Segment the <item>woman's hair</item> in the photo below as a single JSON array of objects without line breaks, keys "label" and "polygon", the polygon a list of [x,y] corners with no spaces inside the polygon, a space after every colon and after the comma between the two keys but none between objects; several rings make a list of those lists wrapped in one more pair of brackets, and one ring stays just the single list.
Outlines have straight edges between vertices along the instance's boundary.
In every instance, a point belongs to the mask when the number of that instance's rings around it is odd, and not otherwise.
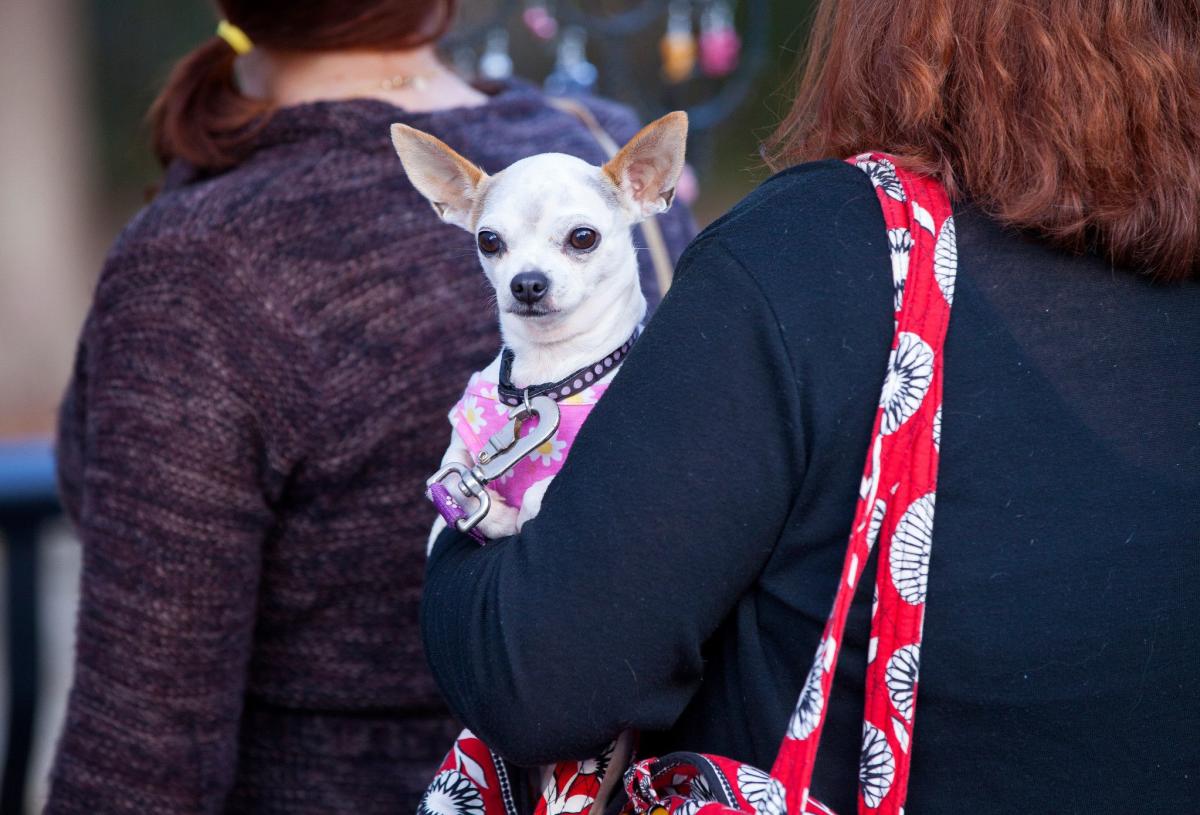
[{"label": "woman's hair", "polygon": [[799,162],[878,149],[899,155],[909,167],[938,176],[956,198],[968,198],[1000,222],[1031,231],[1071,251],[1102,251],[1116,264],[1174,280],[1200,276],[1200,9],[1195,0],[921,0],[909,4],[868,0],[821,0],[812,32],[812,45],[789,115],[763,148],[768,162],[775,170]]},{"label": "woman's hair", "polygon": [[[259,46],[286,51],[384,50],[413,48],[438,40],[453,23],[459,0],[216,0],[221,14]],[[240,94],[234,75],[235,50],[222,39],[214,36],[178,62],[149,113],[154,151],[164,167],[178,157],[202,169],[219,169],[236,164],[271,111],[267,104]]]}]

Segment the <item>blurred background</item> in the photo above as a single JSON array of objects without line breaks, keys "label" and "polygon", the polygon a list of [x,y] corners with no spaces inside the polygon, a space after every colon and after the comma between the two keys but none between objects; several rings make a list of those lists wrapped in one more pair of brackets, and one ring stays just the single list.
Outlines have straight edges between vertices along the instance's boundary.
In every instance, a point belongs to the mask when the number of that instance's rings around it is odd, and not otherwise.
[{"label": "blurred background", "polygon": [[[206,0],[0,0],[0,577],[0,752],[4,770],[0,813],[38,812],[44,793],[44,781],[69,682],[80,551],[55,506],[51,446],[55,410],[70,371],[75,343],[104,254],[123,224],[143,205],[160,172],[149,151],[143,116],[173,62],[212,33],[217,16]],[[460,23],[443,48],[446,59],[464,74],[501,78],[511,73],[565,94],[589,90],[625,102],[648,120],[671,109],[688,108],[694,128],[688,153],[698,181],[693,207],[701,226],[721,214],[765,177],[757,147],[788,103],[787,89],[812,3],[807,0],[464,0]]]}]

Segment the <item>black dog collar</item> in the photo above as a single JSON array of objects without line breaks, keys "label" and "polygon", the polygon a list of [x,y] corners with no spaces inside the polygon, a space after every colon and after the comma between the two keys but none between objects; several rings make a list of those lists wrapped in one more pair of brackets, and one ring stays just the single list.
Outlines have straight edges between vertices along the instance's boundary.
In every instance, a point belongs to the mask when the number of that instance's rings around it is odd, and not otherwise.
[{"label": "black dog collar", "polygon": [[584,367],[556,382],[536,385],[523,389],[518,389],[512,384],[511,375],[512,366],[515,356],[510,348],[505,347],[502,352],[499,376],[498,391],[501,401],[509,406],[517,406],[523,402],[527,394],[529,398],[543,394],[557,401],[568,397],[585,389],[600,379],[624,358],[640,335],[642,329],[638,326],[624,344],[597,362]]}]

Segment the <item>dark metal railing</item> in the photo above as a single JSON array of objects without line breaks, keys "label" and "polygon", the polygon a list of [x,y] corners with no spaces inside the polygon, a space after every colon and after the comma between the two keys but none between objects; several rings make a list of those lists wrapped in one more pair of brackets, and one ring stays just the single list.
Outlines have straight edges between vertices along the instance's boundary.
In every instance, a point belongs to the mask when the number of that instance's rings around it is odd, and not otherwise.
[{"label": "dark metal railing", "polygon": [[36,439],[20,441],[0,441],[0,539],[7,548],[6,609],[9,720],[2,783],[0,787],[0,813],[18,813],[23,811],[40,681],[39,673],[38,564],[38,541],[46,521],[60,513],[56,490],[52,450],[49,440]]}]

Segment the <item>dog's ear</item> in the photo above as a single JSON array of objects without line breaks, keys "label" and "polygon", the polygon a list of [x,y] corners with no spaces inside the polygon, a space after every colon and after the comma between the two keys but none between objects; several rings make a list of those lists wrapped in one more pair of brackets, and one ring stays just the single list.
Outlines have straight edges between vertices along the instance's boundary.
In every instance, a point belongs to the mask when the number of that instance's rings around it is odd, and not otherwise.
[{"label": "dog's ear", "polygon": [[674,198],[675,188],[684,166],[688,128],[687,113],[676,111],[665,116],[645,127],[602,168],[622,193],[626,203],[638,220],[669,210]]},{"label": "dog's ear", "polygon": [[413,185],[431,204],[441,219],[470,231],[472,213],[479,199],[479,193],[488,176],[480,169],[435,137],[406,125],[396,123],[391,126],[391,136],[394,147]]}]

